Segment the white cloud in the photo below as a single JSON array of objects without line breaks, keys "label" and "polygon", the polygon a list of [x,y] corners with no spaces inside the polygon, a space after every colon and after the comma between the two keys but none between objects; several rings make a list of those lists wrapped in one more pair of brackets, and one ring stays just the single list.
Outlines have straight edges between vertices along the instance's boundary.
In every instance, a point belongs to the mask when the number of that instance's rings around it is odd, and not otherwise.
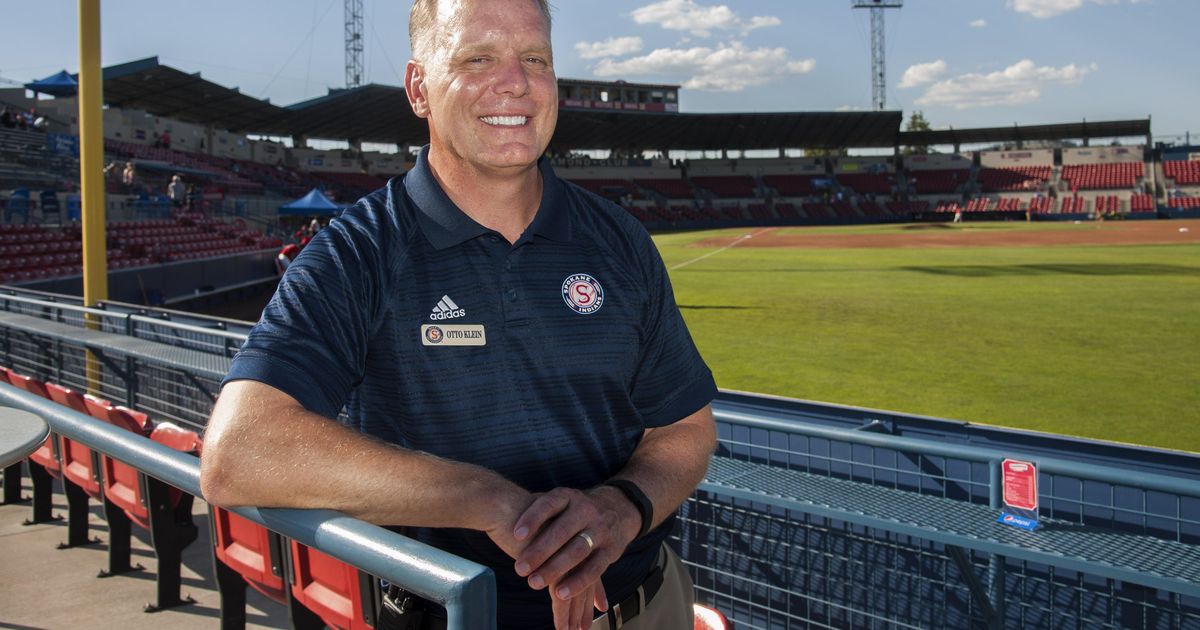
[{"label": "white cloud", "polygon": [[603,58],[592,71],[599,77],[651,76],[677,77],[665,80],[680,81],[684,88],[714,91],[738,91],[789,75],[807,74],[815,68],[814,59],[791,60],[785,48],[767,48],[747,49],[742,43],[734,41],[729,44],[721,44],[716,47],[661,48],[644,55],[619,61]]},{"label": "white cloud", "polygon": [[857,105],[842,105],[837,107],[834,111],[841,112],[868,111],[874,111],[873,108],[865,106]]},{"label": "white cloud", "polygon": [[698,37],[708,37],[713,30],[737,31],[744,35],[755,29],[778,25],[783,22],[776,16],[757,16],[746,19],[741,18],[725,5],[706,6],[697,4],[694,0],[661,0],[634,10],[631,15],[637,24],[657,24],[664,29],[686,31]]},{"label": "white cloud", "polygon": [[983,28],[987,26],[986,20],[981,18],[982,19],[977,19],[972,21],[968,23],[968,26],[972,28]]},{"label": "white cloud", "polygon": [[[1008,7],[1020,13],[1027,13],[1038,19],[1046,19],[1084,7],[1085,0],[1007,0]],[[1095,4],[1111,5],[1118,4],[1121,0],[1087,0]],[[1138,4],[1148,0],[1128,0],[1130,4]]]},{"label": "white cloud", "polygon": [[947,66],[944,61],[939,59],[933,62],[917,64],[911,66],[905,70],[898,85],[899,88],[909,88],[932,82],[938,79],[946,73]]},{"label": "white cloud", "polygon": [[1030,59],[1024,59],[1002,70],[986,74],[970,73],[936,82],[915,102],[922,105],[942,105],[961,109],[997,105],[1016,105],[1037,101],[1040,97],[1042,87],[1049,85],[1071,85],[1080,83],[1084,77],[1098,69],[1095,63],[1085,66],[1071,64],[1056,68],[1049,66],[1037,66]]},{"label": "white cloud", "polygon": [[1034,18],[1045,19],[1083,7],[1083,0],[1008,0],[1009,7],[1020,13],[1030,13]]},{"label": "white cloud", "polygon": [[640,37],[632,36],[625,37],[611,37],[605,40],[597,42],[577,42],[574,47],[582,59],[587,59],[621,56],[632,53],[641,51],[644,43]]}]

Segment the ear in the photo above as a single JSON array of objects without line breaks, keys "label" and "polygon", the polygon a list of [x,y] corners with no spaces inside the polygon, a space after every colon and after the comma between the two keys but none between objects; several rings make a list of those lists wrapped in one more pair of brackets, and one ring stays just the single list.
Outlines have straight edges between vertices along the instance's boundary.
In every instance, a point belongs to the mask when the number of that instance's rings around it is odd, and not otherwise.
[{"label": "ear", "polygon": [[406,66],[405,83],[406,96],[415,115],[420,118],[427,118],[429,114],[429,106],[425,89],[424,72],[422,67],[415,61],[409,60]]}]

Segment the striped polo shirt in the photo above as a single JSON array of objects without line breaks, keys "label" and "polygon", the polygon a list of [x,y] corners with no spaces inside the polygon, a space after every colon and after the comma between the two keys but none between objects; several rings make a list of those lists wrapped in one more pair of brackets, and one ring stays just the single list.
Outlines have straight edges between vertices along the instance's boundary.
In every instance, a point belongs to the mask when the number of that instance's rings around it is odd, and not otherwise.
[{"label": "striped polo shirt", "polygon": [[[256,327],[234,360],[226,381],[250,378],[291,395],[309,410],[333,419],[344,408],[354,428],[397,445],[487,467],[535,493],[558,487],[590,488],[611,477],[625,466],[645,429],[670,424],[702,408],[716,395],[715,385],[680,316],[665,267],[646,230],[622,208],[556,177],[545,158],[539,163],[544,193],[533,222],[515,244],[472,220],[449,199],[429,170],[426,146],[411,171],[357,202],[315,237],[288,268]],[[536,628],[552,626],[547,590],[532,591],[512,569],[512,561],[482,533],[455,529],[412,531],[418,539],[494,568],[497,578],[500,627]],[[674,522],[673,518],[635,543],[603,576],[609,601],[619,601],[637,587]]]}]

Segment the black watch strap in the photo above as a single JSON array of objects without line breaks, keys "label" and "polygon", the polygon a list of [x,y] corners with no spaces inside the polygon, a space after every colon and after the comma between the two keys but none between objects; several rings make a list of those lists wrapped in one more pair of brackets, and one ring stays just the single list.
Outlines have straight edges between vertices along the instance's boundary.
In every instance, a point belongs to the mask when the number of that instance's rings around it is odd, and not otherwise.
[{"label": "black watch strap", "polygon": [[611,486],[620,490],[635,507],[641,516],[641,526],[638,536],[640,538],[649,532],[653,519],[653,505],[644,492],[634,482],[623,479],[613,479],[606,481],[603,485]]}]

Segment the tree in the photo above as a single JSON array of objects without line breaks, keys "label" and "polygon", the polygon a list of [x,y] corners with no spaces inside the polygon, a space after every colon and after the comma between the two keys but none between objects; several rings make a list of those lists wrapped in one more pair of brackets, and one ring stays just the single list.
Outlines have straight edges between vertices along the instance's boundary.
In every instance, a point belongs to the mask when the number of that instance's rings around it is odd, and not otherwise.
[{"label": "tree", "polygon": [[[922,110],[914,110],[906,124],[905,131],[914,132],[931,131],[931,126],[924,116]],[[905,147],[904,153],[911,155],[915,154],[922,155],[929,153],[928,146],[924,145],[910,145]]]}]

